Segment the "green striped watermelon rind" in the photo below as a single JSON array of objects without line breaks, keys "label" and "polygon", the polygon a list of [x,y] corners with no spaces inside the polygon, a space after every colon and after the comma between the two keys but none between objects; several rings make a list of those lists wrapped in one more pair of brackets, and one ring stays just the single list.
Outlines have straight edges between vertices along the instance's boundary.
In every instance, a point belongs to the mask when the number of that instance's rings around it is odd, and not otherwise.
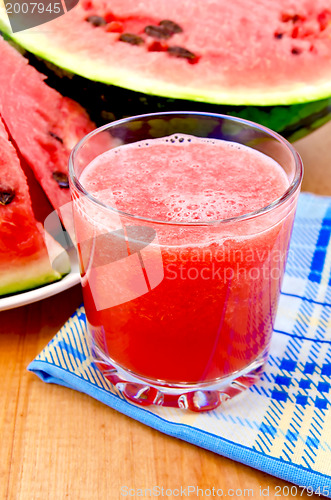
[{"label": "green striped watermelon rind", "polygon": [[99,126],[114,120],[129,116],[161,111],[194,111],[213,112],[240,117],[264,125],[281,134],[292,142],[308,134],[331,119],[331,98],[321,100],[290,105],[274,106],[237,106],[208,103],[150,95],[114,86],[92,81],[78,75],[74,75],[30,53],[24,52],[30,62],[39,71],[47,76],[47,83],[58,90],[62,94],[75,99],[88,111],[92,120]]},{"label": "green striped watermelon rind", "polygon": [[0,292],[1,297],[14,294],[19,292],[23,292],[55,282],[63,278],[63,276],[69,273],[71,269],[69,269],[63,274],[53,269],[50,265],[49,259],[46,256],[45,258],[36,260],[35,263],[29,262],[28,266],[23,265],[17,269],[13,269],[9,272],[1,279]]}]

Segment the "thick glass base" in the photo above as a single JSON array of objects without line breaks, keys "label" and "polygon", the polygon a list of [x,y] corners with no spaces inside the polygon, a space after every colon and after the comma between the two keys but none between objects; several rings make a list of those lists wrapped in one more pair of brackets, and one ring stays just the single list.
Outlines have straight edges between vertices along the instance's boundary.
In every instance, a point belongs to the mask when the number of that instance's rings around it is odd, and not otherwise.
[{"label": "thick glass base", "polygon": [[222,403],[241,393],[257,382],[261,377],[267,357],[267,349],[257,359],[242,370],[225,377],[195,384],[174,384],[159,380],[152,380],[138,376],[129,371],[122,368],[108,358],[97,346],[93,345],[91,349],[95,364],[103,374],[121,393],[127,400],[141,406],[147,406],[154,405],[186,409],[197,412],[208,411],[215,409]]}]

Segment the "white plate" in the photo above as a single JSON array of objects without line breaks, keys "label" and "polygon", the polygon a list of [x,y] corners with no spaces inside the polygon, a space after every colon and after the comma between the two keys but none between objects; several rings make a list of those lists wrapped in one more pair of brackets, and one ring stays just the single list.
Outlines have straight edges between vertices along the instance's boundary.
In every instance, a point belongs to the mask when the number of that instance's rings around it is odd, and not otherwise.
[{"label": "white plate", "polygon": [[71,272],[61,280],[39,288],[24,292],[18,293],[8,297],[0,298],[0,311],[2,311],[29,304],[54,295],[59,293],[72,287],[80,282],[80,278],[77,254],[75,249],[71,249],[69,253],[71,265]]}]

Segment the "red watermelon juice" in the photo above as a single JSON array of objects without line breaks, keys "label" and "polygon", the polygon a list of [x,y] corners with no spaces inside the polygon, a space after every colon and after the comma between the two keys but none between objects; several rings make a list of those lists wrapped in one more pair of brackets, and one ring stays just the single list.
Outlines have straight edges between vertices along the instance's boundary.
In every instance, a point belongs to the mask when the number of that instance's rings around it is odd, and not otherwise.
[{"label": "red watermelon juice", "polygon": [[[213,386],[259,367],[265,362],[274,321],[295,209],[295,202],[251,216],[247,215],[263,208],[281,197],[289,187],[289,180],[283,169],[276,161],[256,150],[237,143],[178,134],[159,139],[151,139],[114,148],[95,158],[84,170],[79,179],[82,186],[101,206],[85,199],[75,213],[77,238],[80,242],[89,241],[88,245],[79,244],[84,300],[90,332],[95,345],[104,356],[104,369],[115,367],[157,387],[200,387]],[[125,262],[125,257],[135,257],[134,233],[141,228],[152,228],[155,233],[146,243],[146,255],[141,252],[140,261],[142,274],[147,283],[147,291],[130,299],[130,286],[135,287],[134,279],[130,280],[130,267],[123,267],[114,275],[113,264]],[[107,305],[106,297],[116,293],[118,286],[125,288],[124,300]],[[112,234],[107,241],[97,236],[105,232],[105,228]],[[107,275],[106,259],[107,254],[113,266]],[[159,280],[154,280],[153,273],[160,262],[163,269],[156,272]],[[87,238],[94,235],[94,244]]]}]

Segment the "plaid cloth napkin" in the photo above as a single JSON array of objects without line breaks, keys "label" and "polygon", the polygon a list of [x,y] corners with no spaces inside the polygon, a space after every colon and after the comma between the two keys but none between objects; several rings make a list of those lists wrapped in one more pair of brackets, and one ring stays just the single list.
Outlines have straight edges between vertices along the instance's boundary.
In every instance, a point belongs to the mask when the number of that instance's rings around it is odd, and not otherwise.
[{"label": "plaid cloth napkin", "polygon": [[158,430],[256,468],[298,485],[313,489],[318,493],[331,497],[331,299],[331,199],[304,193],[300,195],[297,214],[267,368],[260,382],[242,394],[213,411],[201,414],[171,408],[155,407],[138,407],[128,402],[114,389],[93,364],[84,335],[86,328],[84,308],[80,307],[28,368],[46,382],[59,384],[88,394],[115,409]]}]

